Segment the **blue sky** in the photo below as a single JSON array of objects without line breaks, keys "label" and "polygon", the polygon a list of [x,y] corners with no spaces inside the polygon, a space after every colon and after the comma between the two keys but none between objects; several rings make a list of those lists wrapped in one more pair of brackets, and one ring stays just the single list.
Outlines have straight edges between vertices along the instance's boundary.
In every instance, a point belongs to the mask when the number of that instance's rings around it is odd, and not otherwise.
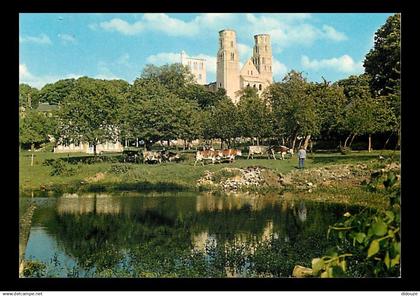
[{"label": "blue sky", "polygon": [[123,79],[131,83],[140,75],[145,65],[150,63],[158,65],[179,62],[179,53],[183,50],[191,57],[207,58],[207,82],[215,81],[218,34],[220,30],[228,28],[236,30],[240,59],[243,64],[252,55],[253,35],[267,33],[271,35],[274,62],[273,69],[275,81],[280,81],[286,72],[292,70],[303,71],[310,81],[320,81],[323,77],[331,82],[363,72],[363,58],[373,46],[375,33],[385,22],[390,13],[313,13],[268,14],[252,13],[213,13],[203,14],[181,13],[110,14],[104,13],[22,13],[19,20],[19,81],[40,88],[47,83],[67,78],[86,76],[104,79]]}]

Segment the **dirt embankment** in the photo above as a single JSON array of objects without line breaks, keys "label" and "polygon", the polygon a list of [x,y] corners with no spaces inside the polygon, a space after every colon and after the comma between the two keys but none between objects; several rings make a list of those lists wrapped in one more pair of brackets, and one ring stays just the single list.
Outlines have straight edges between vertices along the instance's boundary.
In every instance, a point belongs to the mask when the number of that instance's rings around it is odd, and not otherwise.
[{"label": "dirt embankment", "polygon": [[364,180],[368,180],[372,174],[391,170],[399,172],[399,164],[395,163],[391,163],[380,169],[374,170],[370,169],[367,164],[356,164],[334,165],[326,167],[308,169],[300,170],[296,169],[287,174],[281,174],[266,168],[257,166],[249,167],[243,169],[233,168],[224,168],[215,172],[206,171],[204,176],[198,180],[197,185],[217,189],[228,192],[241,190],[270,188],[275,189],[286,189],[306,190],[310,192],[313,188],[325,186],[331,186],[339,184],[354,185],[358,185]]}]

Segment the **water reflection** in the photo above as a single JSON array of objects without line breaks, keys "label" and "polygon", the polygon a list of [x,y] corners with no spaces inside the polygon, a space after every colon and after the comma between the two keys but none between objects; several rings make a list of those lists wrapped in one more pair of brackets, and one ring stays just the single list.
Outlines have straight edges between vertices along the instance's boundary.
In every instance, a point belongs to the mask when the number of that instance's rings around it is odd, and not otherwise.
[{"label": "water reflection", "polygon": [[[33,258],[45,261],[45,256],[62,252],[61,258],[73,258],[75,264],[85,270],[95,270],[95,276],[144,276],[159,277],[163,276],[194,277],[253,276],[269,275],[274,276],[289,276],[294,264],[310,264],[310,259],[324,252],[331,242],[327,242],[325,237],[328,226],[336,221],[337,217],[349,209],[343,207],[285,200],[275,194],[263,196],[245,195],[217,196],[206,193],[174,193],[131,196],[112,196],[97,194],[81,196],[68,194],[56,199],[48,199],[47,203],[39,200],[34,216],[34,227],[42,227],[42,235],[49,235],[49,240],[40,240],[37,228],[32,229],[26,254],[26,258]],[[33,250],[38,248],[45,250],[42,257]]]}]

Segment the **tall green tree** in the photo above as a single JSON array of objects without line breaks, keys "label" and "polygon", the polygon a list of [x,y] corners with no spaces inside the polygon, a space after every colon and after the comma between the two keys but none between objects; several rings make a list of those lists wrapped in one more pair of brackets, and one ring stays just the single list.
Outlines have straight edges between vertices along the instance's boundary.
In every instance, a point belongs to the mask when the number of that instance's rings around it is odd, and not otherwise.
[{"label": "tall green tree", "polygon": [[225,140],[228,144],[228,147],[231,147],[232,138],[237,137],[239,134],[238,130],[240,122],[237,108],[229,98],[225,97],[217,102],[213,107],[209,109],[208,115],[205,124],[204,135],[206,139],[221,138],[221,149]]},{"label": "tall green tree", "polygon": [[83,77],[76,80],[72,90],[64,99],[61,103],[57,115],[58,115],[60,135],[58,142],[87,142],[93,146],[94,155],[97,156],[96,148],[98,144],[109,140],[114,141],[118,140],[119,133],[116,108],[120,102],[115,88],[111,86],[109,82],[86,77]]},{"label": "tall green tree", "polygon": [[365,58],[364,62],[365,72],[371,76],[372,78],[370,82],[371,88],[375,95],[379,95],[384,96],[388,94],[393,94],[398,88],[400,84],[400,75],[401,27],[401,15],[398,13],[389,17],[386,22],[375,34],[375,39],[374,48],[369,51]]},{"label": "tall green tree", "polygon": [[273,135],[273,118],[268,101],[264,98],[260,98],[255,88],[248,87],[240,91],[240,99],[237,106],[238,112],[238,117],[240,134],[246,137],[256,138],[258,146],[263,138],[270,137]]},{"label": "tall green tree", "polygon": [[185,92],[187,87],[188,86],[194,83],[194,77],[191,73],[189,69],[185,66],[179,63],[172,64],[168,64],[161,66],[150,65],[146,65],[141,75],[141,79],[153,79],[157,80],[172,93],[178,96],[179,98],[183,98]]},{"label": "tall green tree", "polygon": [[345,142],[344,143],[344,147],[346,147],[348,139],[352,136],[349,147],[356,135],[368,135],[368,151],[371,151],[371,143],[372,135],[376,133],[389,132],[395,122],[395,118],[388,101],[385,97],[373,97],[370,91],[370,76],[365,74],[357,76],[350,76],[349,78],[338,81],[337,83],[343,87],[347,100],[347,106],[343,109],[342,128],[346,131],[350,133]]},{"label": "tall green tree", "polygon": [[[316,111],[319,119],[320,129],[320,134],[324,136],[328,136],[333,133],[336,133],[340,124],[342,117],[342,111],[345,106],[346,102],[346,98],[344,94],[343,88],[336,84],[332,84],[324,79],[323,82],[317,83],[311,83],[309,93],[315,100]],[[304,145],[306,149],[307,144],[307,140]]]},{"label": "tall green tree", "polygon": [[41,113],[33,110],[26,111],[24,116],[20,117],[19,122],[19,141],[21,146],[26,146],[30,145],[32,153],[31,166],[33,165],[33,158],[35,150],[35,146],[40,144],[49,142],[50,138],[48,137],[54,133],[55,123],[53,118],[48,117]]},{"label": "tall green tree", "polygon": [[26,84],[20,84],[19,87],[19,107],[23,110],[31,109],[35,109],[38,107],[39,101],[39,90]]},{"label": "tall green tree", "polygon": [[57,105],[64,100],[66,96],[70,94],[73,89],[75,85],[76,80],[72,78],[68,79],[59,80],[53,83],[46,84],[39,92],[39,101],[44,103],[48,103],[52,105]]},{"label": "tall green tree", "polygon": [[276,123],[278,138],[286,136],[292,149],[294,149],[298,135],[308,139],[312,135],[319,133],[321,120],[316,109],[316,100],[310,94],[310,85],[302,74],[296,71],[292,70],[284,78],[281,82],[275,83],[270,86],[265,93],[265,97],[270,101]]},{"label": "tall green tree", "polygon": [[157,78],[140,78],[135,80],[134,84],[129,90],[125,98],[125,102],[121,108],[121,117],[123,120],[122,129],[127,137],[137,139],[143,139],[148,147],[158,141],[165,140],[169,140],[181,138],[186,140],[190,140],[201,134],[200,116],[198,114],[198,106],[196,102],[181,99],[167,88]]},{"label": "tall green tree", "polygon": [[365,72],[372,77],[371,84],[371,89],[375,96],[381,96],[383,100],[386,100],[388,105],[391,109],[395,120],[392,125],[392,133],[396,133],[398,138],[397,143],[398,148],[400,141],[400,133],[401,111],[400,107],[401,101],[401,95],[400,91],[401,83],[400,61],[401,45],[401,14],[397,13],[389,17],[386,22],[375,34],[375,39],[374,48],[366,55],[364,63]]}]

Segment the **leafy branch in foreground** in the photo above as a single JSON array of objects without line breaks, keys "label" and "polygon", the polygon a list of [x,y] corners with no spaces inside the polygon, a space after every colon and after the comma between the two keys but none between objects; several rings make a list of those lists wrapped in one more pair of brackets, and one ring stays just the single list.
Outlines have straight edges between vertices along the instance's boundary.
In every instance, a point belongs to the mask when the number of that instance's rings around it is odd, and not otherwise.
[{"label": "leafy branch in foreground", "polygon": [[394,172],[383,173],[372,175],[372,179],[367,185],[368,189],[381,182],[383,186],[383,193],[389,195],[389,204],[387,208],[373,213],[367,211],[363,211],[353,216],[348,212],[344,214],[344,221],[341,221],[328,228],[327,238],[332,234],[338,236],[341,244],[337,246],[337,250],[345,254],[339,254],[336,250],[332,251],[326,256],[312,259],[312,272],[313,276],[327,277],[343,277],[350,276],[355,273],[360,273],[364,276],[399,276],[400,272],[399,268],[401,247],[400,238],[400,187]]}]

